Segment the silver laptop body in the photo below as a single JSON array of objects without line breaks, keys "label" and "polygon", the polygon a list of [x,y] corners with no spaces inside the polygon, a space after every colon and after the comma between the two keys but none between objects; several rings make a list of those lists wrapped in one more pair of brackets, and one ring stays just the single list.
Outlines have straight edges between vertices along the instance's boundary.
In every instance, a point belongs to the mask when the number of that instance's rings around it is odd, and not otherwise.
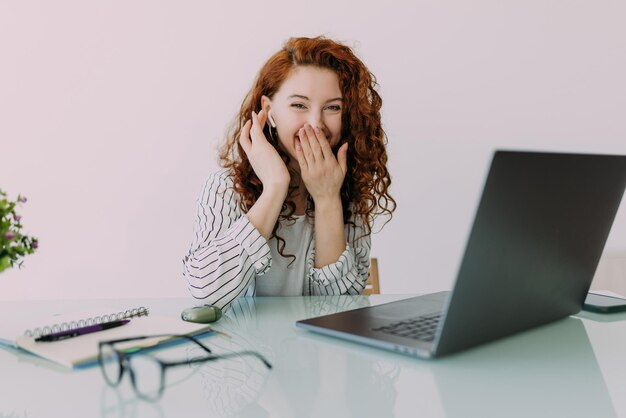
[{"label": "silver laptop body", "polygon": [[439,357],[466,349],[564,318],[581,310],[626,187],[626,156],[504,151],[495,151],[453,290],[298,321],[297,326],[320,333],[423,358]]}]

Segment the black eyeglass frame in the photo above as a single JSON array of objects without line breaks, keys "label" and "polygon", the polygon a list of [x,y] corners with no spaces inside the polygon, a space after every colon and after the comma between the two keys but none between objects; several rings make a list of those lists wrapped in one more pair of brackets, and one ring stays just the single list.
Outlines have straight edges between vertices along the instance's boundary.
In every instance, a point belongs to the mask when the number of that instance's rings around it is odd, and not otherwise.
[{"label": "black eyeglass frame", "polygon": [[[104,341],[100,341],[98,347],[98,362],[104,378],[108,385],[112,387],[118,386],[122,379],[125,370],[128,370],[133,388],[137,396],[142,399],[152,401],[159,399],[163,394],[165,387],[165,374],[167,369],[171,367],[201,363],[223,359],[248,355],[258,358],[268,369],[272,369],[272,365],[258,352],[248,350],[244,351],[215,355],[209,348],[193,336],[187,335],[159,334],[161,335],[155,335],[132,337],[120,339]],[[160,365],[160,382],[159,389],[155,397],[150,397],[140,392],[136,384],[136,379],[135,372],[131,366],[129,361],[129,357],[149,351],[155,348],[155,346],[150,346],[138,348],[132,348],[127,351],[115,349],[114,344],[152,338],[161,338],[168,337],[188,339],[210,355],[204,357],[200,357],[179,361],[164,361],[155,357],[152,358]],[[113,382],[105,372],[105,362],[102,355],[102,347],[108,345],[115,353],[118,357],[119,372],[117,377]]]}]

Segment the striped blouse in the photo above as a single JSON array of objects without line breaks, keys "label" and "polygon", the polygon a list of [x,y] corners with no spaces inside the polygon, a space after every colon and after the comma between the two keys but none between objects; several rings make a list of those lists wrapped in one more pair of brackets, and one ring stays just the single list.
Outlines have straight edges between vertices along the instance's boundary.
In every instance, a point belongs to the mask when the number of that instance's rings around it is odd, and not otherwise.
[{"label": "striped blouse", "polygon": [[[239,206],[240,197],[233,189],[233,179],[228,169],[221,169],[207,179],[197,203],[197,210],[194,228],[194,237],[188,254],[183,260],[183,274],[187,281],[191,295],[204,303],[215,305],[225,309],[239,296],[256,296],[257,280],[263,280],[263,275],[272,268],[272,253],[270,246],[276,247],[276,238],[266,240],[250,222]],[[312,233],[310,245],[302,245],[302,254],[294,254],[297,258],[304,257],[305,265],[303,295],[358,295],[364,289],[368,274],[371,238],[363,229],[358,217],[353,217],[355,225],[345,224],[347,245],[337,262],[318,268],[314,268],[315,252],[315,239]],[[273,277],[279,272],[273,271]]]}]

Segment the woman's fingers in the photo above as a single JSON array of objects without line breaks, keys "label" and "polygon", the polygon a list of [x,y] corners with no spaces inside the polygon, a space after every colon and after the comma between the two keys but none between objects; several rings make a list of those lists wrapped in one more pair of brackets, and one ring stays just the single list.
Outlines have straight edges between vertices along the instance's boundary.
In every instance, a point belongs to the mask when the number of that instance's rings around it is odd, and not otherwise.
[{"label": "woman's fingers", "polygon": [[250,138],[250,129],[252,124],[252,120],[248,120],[243,126],[239,137],[239,142],[244,150],[245,153],[248,154],[251,148],[252,144]]},{"label": "woman's fingers", "polygon": [[304,170],[308,169],[308,165],[303,150],[300,139],[296,138],[295,143],[296,156],[301,169],[301,171],[306,171]]},{"label": "woman's fingers", "polygon": [[316,127],[314,128],[314,132],[319,144],[322,156],[326,160],[334,158],[333,152],[329,142],[321,129]]},{"label": "woman's fingers", "polygon": [[315,163],[315,159],[307,133],[305,129],[301,128],[298,134],[300,141],[301,148],[307,163],[307,165],[311,165]]},{"label": "woman's fingers", "polygon": [[317,161],[323,161],[324,157],[322,151],[319,140],[316,132],[310,124],[305,124],[305,130],[306,134],[313,157]]},{"label": "woman's fingers", "polygon": [[[338,151],[336,157],[333,151],[328,140],[322,130],[318,128],[314,128],[308,124],[301,128],[298,135],[301,141],[296,140],[296,152],[301,166],[311,168],[315,165],[323,164],[328,165],[338,164],[344,174],[347,172],[347,143],[341,146]],[[300,161],[300,153],[302,156],[302,161]]]},{"label": "woman's fingers", "polygon": [[347,158],[348,144],[346,141],[339,149],[337,155],[337,159],[340,166],[344,175],[344,177],[347,172]]},{"label": "woman's fingers", "polygon": [[250,132],[252,136],[252,140],[254,141],[259,135],[259,131],[260,129],[262,135],[262,129],[259,128],[260,124],[257,113],[253,111],[252,111],[251,115],[252,123],[251,130]]},{"label": "woman's fingers", "polygon": [[[259,139],[263,139],[267,140],[264,135],[263,131],[267,118],[267,113],[265,110],[261,110],[258,114],[253,111],[252,114],[252,127],[251,131],[253,135]],[[257,139],[253,137],[252,140]]]},{"label": "woman's fingers", "polygon": [[267,121],[268,115],[267,116],[267,111],[264,109],[262,109],[258,114],[257,116],[261,130],[263,130]]}]

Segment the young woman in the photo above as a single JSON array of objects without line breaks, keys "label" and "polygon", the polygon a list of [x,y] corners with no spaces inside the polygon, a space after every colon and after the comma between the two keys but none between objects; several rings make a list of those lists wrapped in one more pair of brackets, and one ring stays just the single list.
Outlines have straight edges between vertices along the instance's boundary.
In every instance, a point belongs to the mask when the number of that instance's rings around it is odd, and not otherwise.
[{"label": "young woman", "polygon": [[361,294],[367,280],[369,264],[371,226],[375,216],[381,214],[391,215],[396,205],[388,190],[391,181],[387,168],[386,137],[381,125],[381,99],[376,90],[376,79],[347,46],[325,38],[291,38],[261,69],[252,89],[243,101],[239,114],[220,153],[223,168],[209,177],[198,201],[195,234],[189,253],[184,259],[184,273],[193,298],[224,308],[241,295],[324,295]]}]

